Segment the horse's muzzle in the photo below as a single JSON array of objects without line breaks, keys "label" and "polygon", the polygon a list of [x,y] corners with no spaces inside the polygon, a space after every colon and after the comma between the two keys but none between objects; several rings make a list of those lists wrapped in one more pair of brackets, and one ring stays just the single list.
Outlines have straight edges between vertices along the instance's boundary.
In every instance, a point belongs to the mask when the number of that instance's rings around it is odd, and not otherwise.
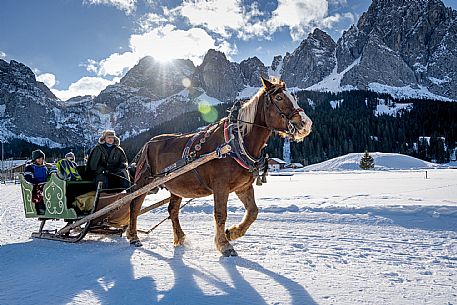
[{"label": "horse's muzzle", "polygon": [[301,141],[312,132],[312,120],[304,114],[300,114],[300,116],[295,116],[296,118],[300,118],[300,120],[296,120],[292,119],[291,123],[292,122],[294,126],[294,130],[293,134],[295,142],[296,141]]}]

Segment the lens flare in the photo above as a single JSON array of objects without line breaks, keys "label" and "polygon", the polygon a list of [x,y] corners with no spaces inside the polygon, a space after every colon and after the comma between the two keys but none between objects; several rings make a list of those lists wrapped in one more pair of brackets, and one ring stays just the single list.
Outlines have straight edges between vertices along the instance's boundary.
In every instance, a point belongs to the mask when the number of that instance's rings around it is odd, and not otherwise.
[{"label": "lens flare", "polygon": [[218,118],[218,113],[216,109],[206,101],[202,100],[201,99],[198,103],[198,111],[199,111],[201,115],[203,120],[208,123],[212,123],[215,122]]},{"label": "lens flare", "polygon": [[192,87],[191,86],[191,80],[188,78],[186,77],[182,79],[182,85],[186,88]]}]

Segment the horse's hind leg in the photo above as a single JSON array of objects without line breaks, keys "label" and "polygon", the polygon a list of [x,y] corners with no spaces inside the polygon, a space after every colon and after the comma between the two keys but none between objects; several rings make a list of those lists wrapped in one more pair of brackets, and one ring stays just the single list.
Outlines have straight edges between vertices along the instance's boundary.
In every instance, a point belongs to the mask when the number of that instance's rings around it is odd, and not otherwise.
[{"label": "horse's hind leg", "polygon": [[179,246],[184,244],[185,235],[180,225],[179,218],[179,213],[182,200],[182,198],[171,193],[171,197],[170,202],[168,206],[168,210],[170,218],[172,222],[173,230],[173,241],[175,246]]},{"label": "horse's hind leg", "polygon": [[142,244],[139,239],[137,233],[137,218],[141,210],[142,203],[143,203],[146,196],[146,194],[144,194],[134,199],[130,205],[130,219],[129,226],[127,232],[127,237],[129,240],[131,245],[133,245],[137,247],[141,247],[143,245]]},{"label": "horse's hind leg", "polygon": [[256,220],[258,213],[258,209],[256,203],[255,204],[254,191],[251,184],[246,190],[236,192],[236,194],[241,201],[244,205],[246,210],[242,222],[227,229],[225,233],[228,240],[234,240],[244,235],[252,223]]}]

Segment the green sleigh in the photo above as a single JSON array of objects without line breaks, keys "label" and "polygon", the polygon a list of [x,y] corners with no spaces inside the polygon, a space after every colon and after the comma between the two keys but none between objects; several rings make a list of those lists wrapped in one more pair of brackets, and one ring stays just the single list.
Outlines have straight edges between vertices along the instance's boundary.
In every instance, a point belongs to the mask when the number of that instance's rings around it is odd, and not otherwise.
[{"label": "green sleigh", "polygon": [[24,205],[25,217],[30,218],[62,219],[67,219],[71,220],[79,218],[74,208],[69,208],[67,204],[67,181],[59,179],[56,174],[52,174],[49,180],[44,185],[44,191],[43,198],[46,210],[44,215],[38,215],[34,204],[32,201],[32,196],[33,184],[26,181],[23,175],[19,175],[22,189],[22,196]]},{"label": "green sleigh", "polygon": [[[38,214],[35,205],[32,200],[32,195],[34,185],[25,180],[23,174],[19,175],[25,214],[25,218],[35,218],[41,221],[39,232],[32,233],[32,237],[36,238],[56,240],[68,242],[78,242],[90,231],[97,229],[105,234],[122,234],[123,230],[113,230],[104,227],[96,226],[89,221],[79,230],[73,231],[64,235],[58,234],[54,231],[45,230],[44,226],[47,220],[64,220],[68,226],[76,221],[84,218],[95,211],[98,204],[101,188],[101,183],[96,187],[93,181],[68,181],[60,179],[54,172],[43,186],[43,199],[45,207],[45,214]],[[71,206],[76,196],[96,190],[96,194],[94,198],[92,210],[88,213],[79,212]]]}]

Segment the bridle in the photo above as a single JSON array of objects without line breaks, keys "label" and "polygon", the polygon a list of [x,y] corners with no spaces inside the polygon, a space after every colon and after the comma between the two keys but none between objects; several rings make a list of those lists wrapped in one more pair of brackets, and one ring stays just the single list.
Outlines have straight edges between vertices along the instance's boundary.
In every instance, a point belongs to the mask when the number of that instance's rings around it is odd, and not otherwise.
[{"label": "bridle", "polygon": [[275,130],[273,128],[269,127],[266,121],[266,115],[267,105],[273,105],[274,107],[273,109],[278,113],[285,122],[287,127],[287,131],[279,130],[278,131],[285,133],[290,136],[293,137],[297,130],[293,122],[292,123],[292,118],[297,114],[305,111],[301,108],[295,108],[291,113],[287,114],[283,112],[276,102],[272,98],[272,96],[278,93],[284,89],[280,87],[276,86],[268,91],[265,91],[266,95],[266,102],[264,102],[263,113],[265,120],[265,124],[267,124],[267,128],[271,130]]}]

